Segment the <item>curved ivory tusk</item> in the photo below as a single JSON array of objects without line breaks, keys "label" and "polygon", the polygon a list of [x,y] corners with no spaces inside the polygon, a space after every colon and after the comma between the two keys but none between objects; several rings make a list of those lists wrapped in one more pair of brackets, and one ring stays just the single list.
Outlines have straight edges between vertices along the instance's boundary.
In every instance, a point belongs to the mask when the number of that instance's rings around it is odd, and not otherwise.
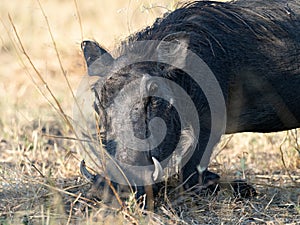
[{"label": "curved ivory tusk", "polygon": [[92,182],[94,181],[95,175],[91,174],[87,169],[85,163],[85,162],[83,159],[80,164],[80,171],[83,177],[84,176],[88,181]]},{"label": "curved ivory tusk", "polygon": [[154,165],[154,171],[152,175],[152,177],[154,181],[158,181],[158,180],[162,179],[164,172],[163,174],[163,169],[159,161],[154,157],[152,157],[152,158]]}]

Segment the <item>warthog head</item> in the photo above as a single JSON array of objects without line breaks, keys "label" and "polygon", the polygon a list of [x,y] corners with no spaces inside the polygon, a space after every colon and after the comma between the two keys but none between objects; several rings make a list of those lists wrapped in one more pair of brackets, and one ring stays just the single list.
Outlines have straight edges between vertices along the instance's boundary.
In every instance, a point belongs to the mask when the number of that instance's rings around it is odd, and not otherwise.
[{"label": "warthog head", "polygon": [[[105,165],[105,176],[109,179],[119,184],[141,187],[162,181],[166,170],[171,174],[180,170],[181,164],[186,162],[197,144],[199,129],[198,112],[187,91],[192,92],[194,87],[199,89],[196,83],[186,83],[187,75],[181,68],[185,64],[186,48],[186,38],[175,39],[168,36],[169,41],[150,41],[139,43],[134,46],[128,46],[119,53],[120,57],[114,58],[94,41],[83,41],[82,47],[90,76],[97,76],[97,81],[91,86],[94,94],[94,109],[98,118],[97,124],[103,145],[108,156]],[[100,150],[93,148],[92,153],[101,159]],[[178,86],[178,81],[187,84]],[[179,54],[182,58],[178,59]]]}]

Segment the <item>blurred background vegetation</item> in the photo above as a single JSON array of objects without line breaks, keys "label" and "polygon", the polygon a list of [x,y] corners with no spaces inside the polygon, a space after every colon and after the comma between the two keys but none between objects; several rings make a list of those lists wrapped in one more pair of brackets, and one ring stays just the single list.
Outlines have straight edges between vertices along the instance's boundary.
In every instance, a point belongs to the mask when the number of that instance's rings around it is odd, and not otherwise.
[{"label": "blurred background vegetation", "polygon": [[[39,78],[20,48],[13,26],[14,26],[29,58],[42,76],[67,115],[72,117],[72,108],[73,102],[71,92],[64,77],[65,73],[74,93],[76,88],[86,71],[80,47],[81,41],[85,39],[94,39],[108,49],[113,49],[118,43],[129,35],[148,25],[151,25],[156,18],[176,8],[179,2],[175,0],[65,0],[1,0],[0,7],[0,216],[0,224],[9,224],[7,218],[14,218],[15,213],[26,211],[25,216],[42,215],[46,214],[41,198],[49,195],[45,189],[45,179],[55,179],[59,188],[64,191],[66,186],[77,185],[80,180],[78,166],[81,159],[78,150],[77,144],[71,140],[55,138],[52,136],[72,136],[70,129],[51,105],[55,103],[49,94],[45,85]],[[224,177],[247,178],[258,186],[264,184],[282,186],[299,182],[299,171],[300,167],[298,133],[293,131],[270,134],[252,134],[248,133],[226,136],[217,148],[212,159],[211,165],[212,169]],[[219,216],[231,221],[233,217],[240,218],[240,214],[233,216],[234,206],[226,211],[216,211]],[[51,213],[58,215],[64,210],[54,206],[60,205],[62,200],[58,200],[57,195],[53,194],[50,198],[54,205]],[[299,208],[299,189],[288,192],[294,194],[293,201],[286,195],[281,197]],[[273,195],[273,191],[270,198],[265,198],[267,207],[271,209],[268,205]],[[57,53],[51,37],[51,33],[57,47]],[[23,224],[28,224],[27,220],[23,218]],[[62,69],[59,63],[60,58],[62,63]],[[21,217],[25,214],[20,213]]]},{"label": "blurred background vegetation", "polygon": [[[24,56],[20,53],[20,47],[16,42],[16,37],[13,30],[9,16],[10,15],[25,48],[28,54],[36,66],[48,82],[58,82],[53,84],[53,88],[64,87],[59,80],[62,78],[55,51],[47,25],[47,19],[65,69],[69,77],[80,76],[85,74],[85,68],[80,50],[80,44],[83,39],[91,39],[96,40],[104,46],[111,49],[122,39],[141,28],[152,23],[156,17],[169,10],[173,10],[177,3],[171,0],[159,1],[152,0],[146,1],[140,1],[136,0],[124,1],[119,0],[113,1],[106,0],[92,1],[71,0],[67,1],[40,1],[46,15],[46,19],[44,16],[37,0],[20,1],[16,0],[2,0],[0,10],[1,19],[0,34],[0,52],[1,66],[0,70],[1,78],[1,97],[2,101],[6,98],[10,98],[5,102],[16,107],[28,106],[36,102],[32,101],[31,95],[34,90],[33,82],[28,82],[28,75],[26,75],[26,71],[19,58]],[[34,112],[37,107],[32,107]],[[11,118],[11,113],[7,112],[9,116]]]}]

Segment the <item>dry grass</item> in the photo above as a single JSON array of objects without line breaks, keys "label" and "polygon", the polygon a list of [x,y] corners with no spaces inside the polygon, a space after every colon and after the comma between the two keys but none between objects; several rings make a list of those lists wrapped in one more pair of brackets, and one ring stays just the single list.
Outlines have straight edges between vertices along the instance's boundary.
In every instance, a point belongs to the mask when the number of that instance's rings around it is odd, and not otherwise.
[{"label": "dry grass", "polygon": [[[57,106],[46,87],[49,87],[65,114],[72,117],[72,95],[65,78],[65,74],[74,92],[85,71],[85,67],[80,50],[80,43],[83,38],[95,39],[109,48],[113,48],[119,41],[140,28],[152,23],[158,15],[175,8],[177,1],[135,0],[122,1],[120,0],[76,1],[80,15],[79,19],[74,1],[41,1],[51,29],[63,67],[62,70],[44,17],[37,1],[33,0],[24,1],[2,0],[0,10],[1,23],[0,28],[0,146],[0,224],[175,224],[300,224],[300,177],[299,142],[297,132],[293,131],[270,134],[240,134],[225,137],[214,153],[210,168],[226,178],[246,178],[252,182],[260,194],[252,200],[238,200],[225,190],[214,196],[202,197],[187,192],[169,201],[160,199],[155,213],[144,211],[130,201],[124,209],[108,207],[98,202],[85,199],[83,194],[89,187],[80,176],[78,166],[81,159],[78,150],[80,146],[71,139],[54,138],[53,136],[74,137],[73,133],[61,114],[56,111],[51,105]],[[29,57],[45,81],[47,86],[41,81],[22,53],[11,24],[8,18],[9,13]]]}]

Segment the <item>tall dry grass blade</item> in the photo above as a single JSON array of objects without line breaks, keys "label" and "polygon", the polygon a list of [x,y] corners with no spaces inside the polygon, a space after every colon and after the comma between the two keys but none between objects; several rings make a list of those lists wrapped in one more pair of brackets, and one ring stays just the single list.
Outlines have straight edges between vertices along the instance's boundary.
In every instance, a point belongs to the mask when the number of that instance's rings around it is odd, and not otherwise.
[{"label": "tall dry grass blade", "polygon": [[[25,49],[23,44],[18,33],[10,14],[8,14],[9,20],[12,26],[14,33],[15,34],[18,41],[19,46],[22,54],[25,56],[32,68],[35,72],[38,77],[48,92],[51,96],[59,110],[59,111],[66,123],[69,121],[67,116],[64,112],[59,102],[53,93],[48,85],[48,84],[43,77],[36,67]],[[70,123],[71,127],[69,128],[72,128],[72,126]]]},{"label": "tall dry grass blade", "polygon": [[[18,47],[15,43],[15,42],[9,33],[10,33],[9,30],[1,18],[0,19],[2,24],[9,38],[18,59],[21,64],[21,66],[25,71],[26,73],[30,78],[38,92],[43,96],[51,107],[52,108],[59,114],[60,114],[59,110],[58,109],[45,94],[42,90],[41,88],[28,69],[24,61],[20,55],[19,52],[20,50],[23,54],[24,48],[24,47],[22,48]],[[10,18],[10,14],[8,14],[9,19]],[[12,21],[9,22],[13,23]]]},{"label": "tall dry grass blade", "polygon": [[[76,106],[79,111],[81,117],[86,125],[88,123],[85,119],[85,117],[83,113],[75,95],[73,91],[65,70],[63,66],[61,58],[53,34],[48,18],[46,14],[40,1],[41,0],[37,0],[38,3],[41,11],[45,20],[49,34],[50,34],[51,39],[56,55],[60,68],[61,71],[63,75],[73,99]],[[81,141],[79,141],[80,144],[82,149],[88,156],[95,166],[100,170],[102,169],[100,165],[97,163],[95,161],[91,156],[90,152],[84,146]],[[65,118],[65,120],[70,128],[71,127],[72,132],[76,135],[77,140],[81,140],[80,139],[79,136],[68,118]],[[76,0],[74,0],[76,6],[78,18],[80,18],[80,16]],[[81,19],[79,19],[80,26],[81,30],[82,40],[83,38],[82,27],[81,23]],[[92,137],[92,135],[89,130],[90,129],[85,130],[88,132],[89,137]],[[100,148],[103,149],[101,144]],[[65,114],[63,114],[64,116],[65,117]]]},{"label": "tall dry grass blade", "polygon": [[[63,121],[64,121],[75,136],[77,140],[79,140],[80,140],[79,136],[74,128],[74,127],[70,121],[68,116],[65,113],[57,98],[55,96],[48,84],[34,64],[30,57],[27,53],[16,28],[14,23],[10,15],[11,14],[8,14],[9,20],[14,32],[15,36],[16,36],[21,53],[25,56],[27,60],[39,79],[42,83],[54,102],[57,107],[58,108],[54,107],[54,109],[57,109],[58,114],[62,117]],[[92,161],[93,159],[90,154],[86,149],[82,142],[78,141],[80,146],[86,153],[90,158]],[[94,162],[95,165],[98,165],[95,161]],[[53,104],[50,105],[53,106]]]},{"label": "tall dry grass blade", "polygon": [[81,17],[78,5],[77,0],[74,0],[75,8],[76,8],[76,12],[78,20],[78,21],[80,28],[81,37],[81,41],[83,41],[83,29]]},{"label": "tall dry grass blade", "polygon": [[[48,19],[40,1],[41,0],[37,0],[38,3],[41,11],[46,22],[48,30],[49,33],[52,41],[53,46],[55,50],[56,56],[58,60],[59,66],[60,64],[60,69],[64,77],[75,103],[79,110],[80,109],[81,109],[76,98],[74,93],[72,89],[65,70],[62,64],[61,58],[51,29]],[[122,205],[122,201],[114,187],[109,179],[105,179],[107,183],[108,183],[119,203],[121,207]],[[72,126],[72,130],[77,136],[77,132],[74,129],[72,124],[71,123],[68,118],[65,118],[65,120],[68,124],[68,125]],[[90,153],[84,148],[83,148],[93,162],[97,167],[99,167],[99,166],[90,155]],[[100,130],[98,136],[99,138],[102,151],[104,151],[102,147],[102,143],[100,134]],[[80,111],[82,118],[84,118],[82,110],[80,110]],[[119,166],[118,168],[122,173],[125,177],[125,175]],[[76,7],[78,8],[75,0]],[[89,132],[90,137],[92,137],[92,136]],[[75,137],[79,140],[78,136]],[[127,180],[128,184],[129,184],[128,178]],[[100,169],[102,169],[101,168],[97,168]]]},{"label": "tall dry grass blade", "polygon": [[68,87],[71,93],[74,100],[76,100],[74,93],[72,89],[69,81],[67,77],[66,71],[63,66],[62,63],[60,55],[58,51],[58,49],[52,32],[48,19],[42,6],[40,1],[38,0],[37,1],[38,3],[41,11],[45,20],[49,34],[50,34],[51,39],[56,55],[60,68],[61,71],[64,77]]},{"label": "tall dry grass blade", "polygon": [[51,39],[55,52],[60,68],[61,71],[64,77],[67,84],[68,88],[70,91],[73,99],[75,103],[79,110],[80,108],[78,102],[73,91],[70,83],[67,77],[66,71],[63,66],[59,52],[52,32],[48,18],[44,10],[40,1],[41,0],[37,0],[38,3],[41,11],[45,20],[49,34],[50,34]]},{"label": "tall dry grass blade", "polygon": [[288,176],[292,182],[293,183],[297,186],[299,185],[292,176],[286,164],[282,147],[285,142],[288,138],[288,131],[286,135],[286,136],[283,140],[279,147],[280,154],[281,158],[281,161],[288,175]]}]

